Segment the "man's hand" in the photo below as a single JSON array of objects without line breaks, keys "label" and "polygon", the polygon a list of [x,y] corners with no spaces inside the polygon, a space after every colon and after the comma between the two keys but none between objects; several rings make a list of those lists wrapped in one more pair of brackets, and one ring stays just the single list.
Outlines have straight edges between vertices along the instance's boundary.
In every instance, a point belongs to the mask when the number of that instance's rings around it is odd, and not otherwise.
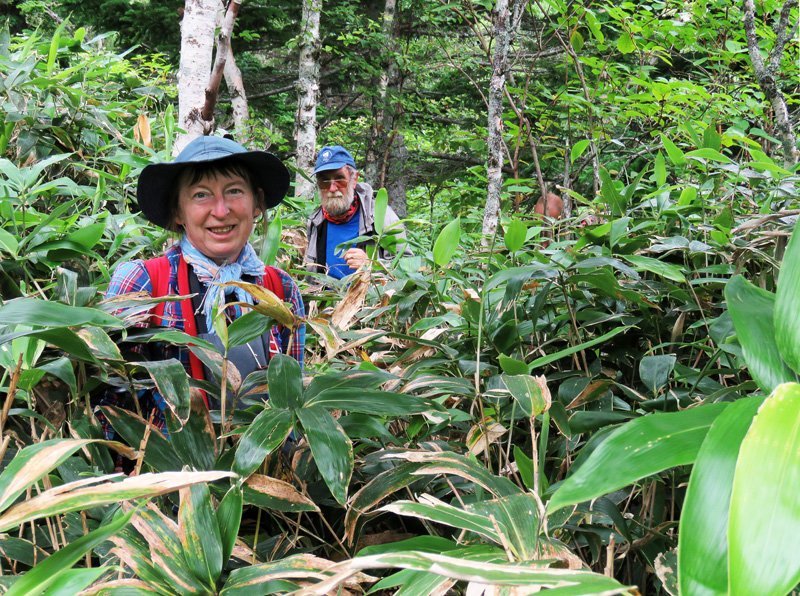
[{"label": "man's hand", "polygon": [[344,253],[343,257],[348,266],[353,270],[357,270],[363,266],[367,262],[368,258],[366,252],[359,248],[350,248]]}]

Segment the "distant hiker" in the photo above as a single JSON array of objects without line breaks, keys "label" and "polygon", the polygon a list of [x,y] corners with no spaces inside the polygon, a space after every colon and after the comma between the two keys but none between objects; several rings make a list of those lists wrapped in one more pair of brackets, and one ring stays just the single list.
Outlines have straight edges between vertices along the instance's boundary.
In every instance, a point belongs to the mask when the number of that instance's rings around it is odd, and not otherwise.
[{"label": "distant hiker", "polygon": [[[332,277],[340,279],[353,273],[368,261],[366,246],[375,243],[371,240],[360,240],[353,247],[342,249],[337,246],[360,237],[372,237],[376,235],[374,219],[375,215],[375,199],[372,187],[366,183],[358,181],[359,175],[352,155],[343,146],[324,146],[318,154],[314,171],[321,205],[311,216],[307,225],[308,247],[304,258],[311,270],[326,273]],[[405,240],[405,231],[395,212],[387,206],[384,222],[384,234],[395,230],[396,249],[410,255]],[[387,263],[392,257],[392,253],[380,245],[375,256]]]},{"label": "distant hiker", "polygon": [[[222,346],[212,324],[212,309],[223,301],[253,303],[252,295],[237,287],[219,287],[218,282],[242,281],[267,287],[288,305],[297,317],[304,317],[304,307],[297,284],[282,270],[264,265],[249,241],[256,218],[282,201],[289,186],[289,171],[275,155],[262,151],[248,151],[233,140],[207,136],[194,139],[172,162],[147,165],[140,175],[137,188],[138,204],[145,218],[162,228],[181,233],[180,239],[158,258],[123,262],[115,269],[106,293],[107,298],[141,291],[155,297],[196,294],[191,299],[161,303],[151,311],[150,318],[139,326],[174,328]],[[305,327],[301,324],[293,329],[275,325],[248,343],[228,350],[228,357],[244,379],[249,373],[266,367],[272,355],[282,353],[290,355],[302,365],[305,340]],[[142,359],[159,360],[178,357],[195,381],[204,381],[210,373],[189,349],[165,345],[145,355]],[[145,419],[152,415],[158,428],[163,428],[165,403],[163,398],[155,390],[139,392],[139,404]],[[239,305],[230,305],[224,310],[228,320],[233,321],[249,310]],[[219,408],[221,404],[204,394],[207,407]],[[150,349],[154,344],[137,344]]]},{"label": "distant hiker", "polygon": [[555,219],[560,219],[563,215],[564,207],[563,198],[552,192],[547,192],[544,198],[540,196],[535,205],[534,210],[535,213]]}]

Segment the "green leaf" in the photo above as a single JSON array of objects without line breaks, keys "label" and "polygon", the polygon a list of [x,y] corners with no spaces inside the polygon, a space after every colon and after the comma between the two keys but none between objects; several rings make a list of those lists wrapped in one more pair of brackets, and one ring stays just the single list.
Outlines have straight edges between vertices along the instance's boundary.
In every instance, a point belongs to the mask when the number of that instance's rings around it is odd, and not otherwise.
[{"label": "green leaf", "polygon": [[619,37],[617,41],[617,49],[623,54],[627,54],[632,53],[635,49],[635,44],[633,39],[627,31],[623,31]]},{"label": "green leaf", "polygon": [[378,390],[362,389],[355,392],[350,388],[330,388],[322,391],[312,398],[306,401],[306,406],[321,406],[327,409],[339,409],[354,412],[359,412],[379,416],[403,416],[431,411],[437,409],[437,405],[431,402],[410,394],[387,392]]},{"label": "green leaf", "polygon": [[677,147],[667,136],[661,133],[660,138],[669,158],[673,165],[680,166],[686,164],[686,159],[682,150]]},{"label": "green leaf", "polygon": [[541,387],[533,377],[529,375],[511,375],[503,374],[501,377],[512,396],[519,404],[522,410],[527,417],[537,416],[546,410],[548,405],[542,391]]},{"label": "green leaf", "polygon": [[631,263],[637,271],[647,271],[675,282],[680,283],[687,282],[680,267],[676,265],[653,258],[640,255],[624,255],[625,260]]},{"label": "green leaf", "polygon": [[458,217],[446,225],[439,234],[433,246],[433,256],[434,262],[437,266],[442,267],[448,265],[458,249],[461,234],[460,217]]},{"label": "green leaf", "polygon": [[48,596],[73,596],[85,589],[107,572],[106,567],[99,567],[95,568],[87,568],[71,569],[61,572],[55,580],[48,587],[46,592]]},{"label": "green leaf", "polygon": [[653,395],[657,395],[660,389],[666,385],[673,370],[677,359],[676,355],[663,355],[647,356],[642,358],[639,364],[639,374],[644,384],[650,391]]},{"label": "green leaf", "polygon": [[214,466],[217,447],[216,436],[209,412],[202,398],[197,394],[192,394],[188,419],[182,423],[169,411],[166,417],[169,433],[170,441],[183,461],[198,470],[211,470]]},{"label": "green leaf", "polygon": [[504,373],[511,375],[517,375],[528,374],[528,365],[523,361],[515,359],[502,354],[498,356],[498,361]]},{"label": "green leaf", "polygon": [[18,242],[15,236],[14,236],[5,230],[0,227],[0,250],[4,250],[9,253],[14,257],[17,257]]},{"label": "green leaf", "polygon": [[600,172],[601,184],[601,194],[605,203],[611,210],[612,214],[616,217],[620,217],[625,215],[626,207],[626,203],[625,199],[615,186],[614,182],[609,173],[605,168],[601,168]]},{"label": "green leaf", "polygon": [[353,469],[354,461],[352,443],[342,428],[329,412],[320,406],[310,406],[296,409],[295,412],[303,427],[304,434],[310,446],[314,460],[321,475],[337,502],[343,505],[346,501],[347,490]]},{"label": "green leaf", "polygon": [[385,218],[388,206],[388,191],[384,188],[380,188],[375,195],[374,220],[374,229],[378,236],[383,234],[385,222]]},{"label": "green leaf", "polygon": [[[779,325],[777,330],[774,321],[774,314],[776,299],[775,295],[753,285],[738,274],[732,278],[726,285],[724,293],[730,315],[750,373],[761,389],[767,394],[772,392],[781,383],[795,381],[796,377],[781,357],[777,342],[780,328],[786,325]],[[780,331],[782,338],[787,335],[785,328]]]},{"label": "green leaf", "polygon": [[228,349],[245,344],[265,333],[272,323],[271,319],[256,311],[252,311],[245,314],[234,321],[228,327]]},{"label": "green leaf", "polygon": [[290,411],[281,409],[268,408],[259,413],[241,437],[236,452],[232,469],[243,478],[249,477],[261,464],[269,454],[283,444],[292,429],[293,419]]},{"label": "green leaf", "polygon": [[221,500],[216,512],[217,523],[219,527],[222,549],[222,559],[223,565],[227,562],[231,555],[237,538],[242,516],[243,500],[242,491],[240,487],[236,486],[232,486]]},{"label": "green leaf", "polygon": [[210,491],[206,484],[196,484],[180,490],[180,506],[178,514],[180,527],[180,536],[184,554],[188,567],[198,579],[206,585],[210,592],[214,592],[223,567],[222,550],[222,540],[216,515],[211,505]]},{"label": "green leaf", "polygon": [[104,405],[101,409],[116,433],[118,433],[128,445],[140,445],[147,427],[149,426],[151,430],[145,449],[144,462],[155,470],[160,472],[180,470],[183,464],[176,454],[172,446],[159,429],[133,412],[123,409]]},{"label": "green leaf", "polygon": [[742,440],[764,398],[745,398],[732,403],[713,423],[698,453],[689,482],[679,527],[678,569],[681,594],[713,594],[726,595],[728,591],[728,577],[727,570],[728,548],[727,531],[730,501],[736,464]]},{"label": "green leaf", "polygon": [[276,259],[280,246],[283,227],[282,219],[280,213],[276,212],[269,223],[261,248],[260,259],[267,265],[271,266],[275,264]]},{"label": "green leaf", "polygon": [[678,206],[687,206],[693,204],[696,199],[698,195],[697,188],[693,186],[687,186],[682,190],[678,200]]},{"label": "green leaf", "polygon": [[800,383],[787,383],[777,387],[771,396],[765,400],[742,442],[734,477],[728,530],[729,542],[729,594],[785,594],[796,588],[800,580],[800,510],[797,503],[800,492]]},{"label": "green leaf", "polygon": [[570,151],[570,162],[572,163],[582,155],[590,143],[590,139],[582,139],[573,145]]},{"label": "green leaf", "polygon": [[131,364],[144,368],[154,382],[159,393],[165,400],[169,407],[183,424],[188,418],[190,409],[190,390],[187,373],[181,362],[173,358],[168,360],[152,361],[142,361]]},{"label": "green leaf", "polygon": [[667,175],[665,161],[663,154],[659,151],[656,156],[654,163],[654,172],[656,184],[659,187],[663,186],[666,182]]},{"label": "green leaf", "polygon": [[516,444],[514,447],[514,461],[517,466],[520,476],[527,489],[532,490],[534,486],[534,475],[533,460],[519,448]]},{"label": "green leaf", "polygon": [[440,523],[455,528],[477,533],[496,543],[500,543],[501,539],[491,520],[487,516],[467,511],[428,496],[423,496],[426,502],[396,501],[379,509],[380,510]]},{"label": "green leaf", "polygon": [[778,278],[774,315],[775,325],[775,339],[779,351],[783,359],[796,373],[800,374],[800,235],[796,226],[786,249]]},{"label": "green leaf", "polygon": [[693,462],[710,426],[728,404],[708,404],[678,412],[650,414],[624,423],[601,442],[578,469],[565,479],[548,503],[548,511],[553,512],[561,508],[593,499],[624,487],[640,479],[676,466],[689,464]]},{"label": "green leaf", "polygon": [[272,406],[278,408],[296,408],[302,403],[302,374],[299,363],[292,357],[282,354],[276,354],[271,357],[268,370],[269,395]]},{"label": "green leaf", "polygon": [[521,249],[525,242],[527,234],[527,227],[525,223],[517,219],[513,219],[509,223],[505,230],[504,241],[506,248],[511,252],[515,252]]},{"label": "green leaf", "polygon": [[622,326],[614,329],[600,336],[579,344],[539,358],[528,364],[529,373],[537,368],[558,360],[564,357],[569,356],[580,351],[605,342],[615,336],[630,329],[630,326]]},{"label": "green leaf", "polygon": [[5,596],[35,596],[44,592],[59,578],[61,574],[69,569],[87,552],[98,546],[116,533],[126,525],[130,519],[132,513],[128,513],[71,542],[67,545],[54,553],[30,570],[13,584]]},{"label": "green leaf", "polygon": [[570,43],[575,52],[581,52],[584,45],[584,39],[579,30],[575,29],[570,37]]},{"label": "green leaf", "polygon": [[120,320],[99,310],[91,308],[69,306],[61,303],[47,301],[35,298],[17,298],[8,301],[0,307],[0,325],[12,325],[21,324],[42,327],[69,327],[91,325],[119,328],[123,326]]},{"label": "green leaf", "polygon": [[694,158],[705,161],[710,161],[722,163],[732,163],[732,160],[714,149],[706,148],[700,148],[686,153],[685,158]]},{"label": "green leaf", "polygon": [[66,239],[77,244],[88,250],[92,249],[99,241],[103,236],[106,226],[105,221],[103,221],[82,227],[68,235]]},{"label": "green leaf", "polygon": [[593,11],[586,9],[584,14],[587,26],[597,41],[601,44],[603,44],[605,40],[601,28],[601,26],[596,16]]}]

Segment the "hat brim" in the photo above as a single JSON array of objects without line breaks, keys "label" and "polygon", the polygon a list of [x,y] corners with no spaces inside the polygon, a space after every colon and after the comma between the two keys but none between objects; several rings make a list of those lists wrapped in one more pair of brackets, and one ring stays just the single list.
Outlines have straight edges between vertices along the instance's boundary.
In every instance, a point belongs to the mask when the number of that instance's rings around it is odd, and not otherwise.
[{"label": "hat brim", "polygon": [[349,165],[352,167],[355,167],[353,165],[346,162],[328,162],[314,169],[314,174],[315,174],[327,171],[336,170]]},{"label": "hat brim", "polygon": [[264,208],[271,208],[282,202],[289,188],[290,178],[289,171],[277,156],[263,151],[249,151],[203,161],[175,162],[152,164],[145,167],[140,174],[137,186],[137,199],[140,210],[146,219],[162,228],[170,229],[174,222],[170,221],[170,204],[178,179],[184,170],[198,164],[230,162],[241,163],[251,172],[255,186],[262,189],[264,194]]}]

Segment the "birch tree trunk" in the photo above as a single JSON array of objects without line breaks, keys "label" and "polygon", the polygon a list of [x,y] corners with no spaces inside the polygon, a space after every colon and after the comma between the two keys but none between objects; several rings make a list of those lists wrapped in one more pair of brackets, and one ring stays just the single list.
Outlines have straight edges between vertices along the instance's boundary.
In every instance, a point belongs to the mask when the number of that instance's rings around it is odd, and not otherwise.
[{"label": "birch tree trunk", "polygon": [[315,185],[300,173],[305,172],[310,178],[313,171],[317,137],[317,122],[316,113],[319,96],[319,80],[320,16],[323,0],[303,0],[303,8],[301,28],[302,34],[302,42],[300,50],[297,87],[298,93],[298,105],[295,128],[297,174],[295,182],[295,197],[313,198]]},{"label": "birch tree trunk", "polygon": [[[378,83],[377,93],[373,105],[373,124],[370,133],[364,171],[366,180],[376,188],[385,186],[386,157],[389,152],[388,141],[388,131],[391,127],[392,120],[388,104],[388,93],[390,82],[397,80],[397,65],[394,57],[390,57],[388,63],[384,64]],[[394,36],[394,25],[396,9],[396,0],[386,0],[384,7],[382,31],[387,42],[385,51],[390,54],[395,50]]]},{"label": "birch tree trunk", "polygon": [[781,141],[785,167],[789,168],[795,165],[799,159],[796,140],[786,101],[777,81],[781,59],[786,43],[794,37],[798,30],[798,23],[794,23],[790,30],[789,25],[791,8],[797,5],[797,0],[786,0],[781,11],[779,19],[774,28],[776,38],[774,46],[768,57],[766,65],[760,52],[759,43],[755,25],[755,8],[753,0],[744,0],[744,25],[749,53],[757,82],[772,106],[777,136]]},{"label": "birch tree trunk", "polygon": [[494,11],[494,51],[492,57],[492,71],[488,95],[488,122],[487,197],[482,228],[482,246],[489,245],[497,229],[500,210],[500,202],[502,186],[503,147],[503,100],[510,42],[510,14],[508,0],[497,0]]},{"label": "birch tree trunk", "polygon": [[181,24],[181,47],[178,77],[179,112],[179,124],[186,132],[178,136],[174,145],[173,151],[176,156],[190,140],[197,136],[210,133],[214,122],[204,122],[201,116],[201,111],[205,103],[205,93],[211,71],[215,28],[219,0],[186,0],[184,14]]}]

